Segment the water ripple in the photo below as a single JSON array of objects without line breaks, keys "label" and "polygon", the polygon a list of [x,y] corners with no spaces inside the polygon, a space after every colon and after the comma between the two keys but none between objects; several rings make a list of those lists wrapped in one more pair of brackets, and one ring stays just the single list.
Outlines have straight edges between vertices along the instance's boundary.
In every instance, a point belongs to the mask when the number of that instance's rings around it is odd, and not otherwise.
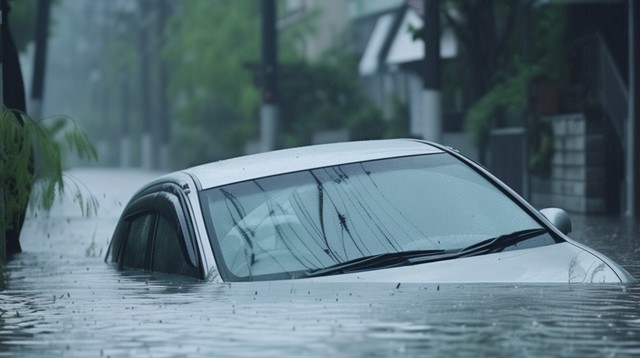
[{"label": "water ripple", "polygon": [[[25,252],[16,256],[5,268],[4,288],[0,293],[0,357],[26,356],[107,357],[151,356],[156,357],[197,356],[254,357],[307,356],[311,357],[348,356],[386,357],[391,356],[586,356],[640,356],[640,285],[613,285],[407,284],[331,284],[296,282],[213,284],[165,275],[117,271],[101,260],[118,212],[110,212],[99,219],[86,219],[56,211],[50,217],[30,218],[23,235]],[[606,254],[625,265],[638,278],[639,259],[633,250],[639,246],[636,225],[626,231],[620,230],[600,243]],[[577,236],[605,234],[607,226],[603,224]],[[614,249],[604,244],[613,240],[618,244]]]}]

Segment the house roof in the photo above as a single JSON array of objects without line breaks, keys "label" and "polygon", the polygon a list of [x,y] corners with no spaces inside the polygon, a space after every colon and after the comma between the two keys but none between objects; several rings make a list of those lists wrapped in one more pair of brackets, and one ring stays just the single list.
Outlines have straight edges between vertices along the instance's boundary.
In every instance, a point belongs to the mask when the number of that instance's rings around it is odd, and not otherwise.
[{"label": "house roof", "polygon": [[[417,1],[409,1],[398,11],[388,12],[380,14],[368,40],[363,55],[359,64],[359,73],[363,76],[371,75],[388,66],[392,67],[421,60],[424,56],[424,42],[414,39],[412,29],[420,29],[423,25],[423,19],[419,12],[422,7],[415,7],[411,4]],[[452,30],[444,27],[441,32],[440,54],[441,58],[452,58],[456,56],[458,51],[457,42]]]}]

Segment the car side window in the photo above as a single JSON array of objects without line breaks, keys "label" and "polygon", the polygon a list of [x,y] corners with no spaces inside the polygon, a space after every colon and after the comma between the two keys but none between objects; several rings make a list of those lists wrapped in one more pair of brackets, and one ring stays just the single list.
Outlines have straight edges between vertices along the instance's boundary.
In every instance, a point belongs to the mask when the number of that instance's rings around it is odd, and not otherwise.
[{"label": "car side window", "polygon": [[198,277],[198,269],[187,262],[185,251],[184,237],[178,231],[163,215],[159,215],[156,230],[152,260],[152,271],[174,274],[184,275],[194,277]]},{"label": "car side window", "polygon": [[123,266],[131,268],[146,268],[145,266],[148,248],[148,244],[153,222],[154,215],[150,213],[146,213],[137,216],[131,219],[125,243]]}]

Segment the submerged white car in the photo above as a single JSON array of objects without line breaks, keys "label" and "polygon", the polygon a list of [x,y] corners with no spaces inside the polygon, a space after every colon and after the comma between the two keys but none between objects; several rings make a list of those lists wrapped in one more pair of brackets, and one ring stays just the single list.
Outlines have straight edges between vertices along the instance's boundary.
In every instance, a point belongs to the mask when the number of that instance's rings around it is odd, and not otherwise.
[{"label": "submerged white car", "polygon": [[567,238],[571,225],[567,214],[559,209],[544,209],[539,212],[482,167],[449,148],[420,140],[400,139],[329,144],[269,152],[211,163],[168,174],[143,187],[127,204],[115,230],[106,259],[121,268],[141,269],[190,276],[211,281],[224,282],[300,279],[319,281],[413,282],[632,282],[633,278],[622,268],[603,255]]}]

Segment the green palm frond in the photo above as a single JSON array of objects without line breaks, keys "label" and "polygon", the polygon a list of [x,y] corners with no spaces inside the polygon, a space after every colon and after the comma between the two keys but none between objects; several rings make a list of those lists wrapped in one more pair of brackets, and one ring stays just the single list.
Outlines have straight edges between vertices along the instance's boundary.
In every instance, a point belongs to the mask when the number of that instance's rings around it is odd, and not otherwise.
[{"label": "green palm frond", "polygon": [[[84,131],[70,117],[54,117],[38,122],[23,113],[1,108],[0,113],[0,180],[3,189],[0,203],[4,210],[0,210],[0,230],[11,228],[14,223],[13,219],[30,201],[32,209],[50,210],[54,203],[55,198],[65,193],[65,184],[69,184],[72,191],[71,195],[86,217],[96,213],[98,206],[98,200],[84,188],[78,180],[63,174],[63,152],[75,153],[80,159],[97,160],[97,151]],[[31,159],[37,155],[37,160]]]}]

